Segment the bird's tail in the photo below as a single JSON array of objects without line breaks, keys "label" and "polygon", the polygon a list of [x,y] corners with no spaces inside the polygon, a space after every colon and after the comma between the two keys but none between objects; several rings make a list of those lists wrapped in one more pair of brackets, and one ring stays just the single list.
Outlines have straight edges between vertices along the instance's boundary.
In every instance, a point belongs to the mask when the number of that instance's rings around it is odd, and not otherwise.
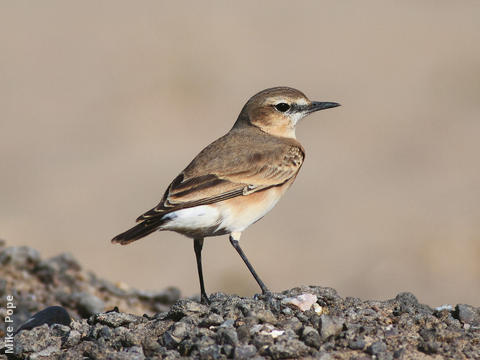
[{"label": "bird's tail", "polygon": [[161,217],[156,219],[151,219],[145,220],[128,230],[118,235],[111,240],[112,243],[117,243],[123,245],[125,245],[142,238],[146,236],[159,229],[161,225],[165,222]]}]

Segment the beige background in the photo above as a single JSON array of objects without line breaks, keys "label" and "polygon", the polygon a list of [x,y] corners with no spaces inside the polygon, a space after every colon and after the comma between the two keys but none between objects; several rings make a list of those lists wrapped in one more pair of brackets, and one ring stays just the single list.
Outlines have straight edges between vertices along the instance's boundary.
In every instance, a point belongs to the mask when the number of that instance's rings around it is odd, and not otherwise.
[{"label": "beige background", "polygon": [[[110,238],[130,226],[138,215],[157,204],[168,184],[202,147],[228,131],[246,100],[258,90],[278,85],[298,87],[314,100],[338,101],[344,106],[316,114],[300,123],[297,136],[307,150],[307,161],[290,192],[270,214],[243,234],[243,248],[268,286],[278,291],[304,283],[336,287],[342,295],[384,299],[408,289],[429,305],[464,302],[480,305],[480,1],[272,1],[268,2],[52,1],[4,1],[0,3],[0,236],[12,244],[37,247],[45,257],[69,250],[89,269],[113,281],[123,281],[138,288],[157,289],[176,284],[186,296],[199,292],[192,241],[174,233],[158,233],[127,247],[110,245]],[[204,250],[207,291],[225,291],[248,295],[259,289],[225,236],[207,240]]]}]

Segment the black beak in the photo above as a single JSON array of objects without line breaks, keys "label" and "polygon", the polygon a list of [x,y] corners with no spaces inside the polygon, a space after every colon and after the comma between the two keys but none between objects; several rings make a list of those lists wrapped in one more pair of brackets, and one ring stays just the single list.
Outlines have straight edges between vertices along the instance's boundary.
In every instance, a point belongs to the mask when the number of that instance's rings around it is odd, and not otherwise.
[{"label": "black beak", "polygon": [[340,106],[340,104],[339,103],[331,102],[320,102],[314,101],[309,105],[307,107],[307,114],[312,113],[317,111]]}]

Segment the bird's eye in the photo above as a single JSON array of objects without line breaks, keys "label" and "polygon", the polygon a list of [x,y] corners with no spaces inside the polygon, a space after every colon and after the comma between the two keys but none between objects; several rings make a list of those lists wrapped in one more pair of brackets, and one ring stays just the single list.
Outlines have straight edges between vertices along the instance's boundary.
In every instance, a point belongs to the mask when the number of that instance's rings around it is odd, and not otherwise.
[{"label": "bird's eye", "polygon": [[279,103],[274,106],[276,110],[280,111],[281,112],[285,112],[290,109],[290,105],[286,103]]}]

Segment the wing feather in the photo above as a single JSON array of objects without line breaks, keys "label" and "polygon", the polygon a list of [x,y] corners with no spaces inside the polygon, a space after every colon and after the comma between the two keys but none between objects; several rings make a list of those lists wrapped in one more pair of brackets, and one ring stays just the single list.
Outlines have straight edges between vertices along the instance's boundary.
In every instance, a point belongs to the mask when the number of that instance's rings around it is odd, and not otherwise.
[{"label": "wing feather", "polygon": [[[199,154],[181,174],[172,181],[165,193],[161,202],[154,208],[140,216],[136,221],[142,221],[163,215],[170,212],[185,208],[214,203],[239,196],[243,196],[275,186],[281,185],[296,175],[303,163],[305,154],[303,149],[299,143],[291,141],[282,143],[265,144],[261,147],[249,146],[248,141],[241,143],[233,141],[224,137],[211,144]],[[231,153],[237,154],[232,158]]]}]

